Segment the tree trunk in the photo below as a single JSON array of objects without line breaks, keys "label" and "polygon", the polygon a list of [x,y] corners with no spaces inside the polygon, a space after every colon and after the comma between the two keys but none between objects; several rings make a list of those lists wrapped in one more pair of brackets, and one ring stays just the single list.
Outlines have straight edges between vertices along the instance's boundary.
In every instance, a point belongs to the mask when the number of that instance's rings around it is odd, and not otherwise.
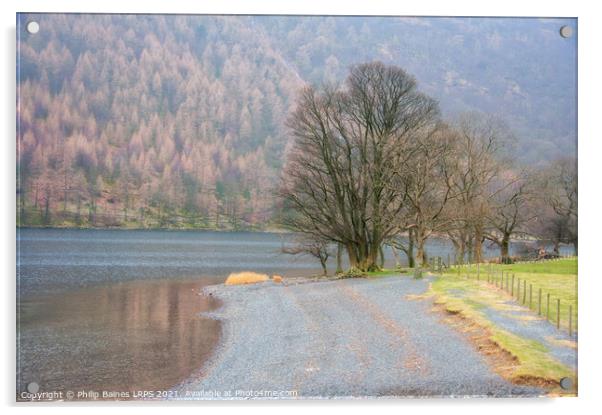
[{"label": "tree trunk", "polygon": [[364,267],[360,269],[363,271],[375,271],[380,269],[379,262],[379,254],[381,246],[380,242],[373,242],[367,246],[367,254]]},{"label": "tree trunk", "polygon": [[553,242],[553,252],[554,254],[559,256],[560,252],[559,250],[560,248],[560,240],[556,239]]},{"label": "tree trunk", "polygon": [[510,235],[504,234],[502,238],[500,246],[501,252],[501,263],[505,264],[510,263],[509,250],[509,245]]},{"label": "tree trunk", "polygon": [[39,190],[38,192],[39,187],[37,184],[35,188],[34,199],[34,208],[37,209],[38,207],[38,196]]},{"label": "tree trunk", "polygon": [[406,251],[406,255],[408,259],[408,266],[411,268],[415,268],[416,264],[415,262],[414,251],[414,231],[410,229],[408,233],[408,247]]},{"label": "tree trunk", "polygon": [[428,260],[427,255],[425,249],[425,239],[422,235],[421,233],[416,236],[417,254],[416,256],[420,266],[425,268],[428,264]]},{"label": "tree trunk", "polygon": [[348,255],[350,267],[353,268],[359,268],[358,261],[358,257],[355,248],[353,244],[348,244],[346,247]]},{"label": "tree trunk", "polygon": [[475,227],[474,244],[474,255],[473,260],[477,263],[481,263],[483,259],[482,256],[483,228],[479,225]]},{"label": "tree trunk", "polygon": [[362,271],[372,271],[378,269],[377,261],[378,255],[378,245],[374,246],[374,243],[370,246],[364,242],[353,244],[348,244],[347,248],[350,265]]},{"label": "tree trunk", "polygon": [[464,264],[466,246],[466,242],[464,236],[462,236],[460,241],[458,250],[456,254],[457,258],[456,264]]},{"label": "tree trunk", "polygon": [[89,225],[94,225],[95,223],[95,218],[96,208],[95,204],[96,204],[95,200],[92,198],[90,201],[89,207],[88,218]]},{"label": "tree trunk", "polygon": [[50,224],[50,195],[49,197],[48,193],[45,199],[44,222],[45,226],[46,225]]},{"label": "tree trunk", "polygon": [[76,215],[76,223],[78,226],[81,225],[81,195],[78,190],[77,198]]},{"label": "tree trunk", "polygon": [[474,247],[473,240],[472,236],[467,238],[466,246],[466,250],[468,254],[468,256],[467,260],[468,264],[472,263],[473,259],[473,255],[474,251],[473,252]]},{"label": "tree trunk", "polygon": [[336,262],[336,273],[338,274],[343,272],[342,263],[342,252],[343,248],[342,244],[338,243],[337,245]]},{"label": "tree trunk", "polygon": [[395,264],[396,268],[400,268],[401,266],[399,255],[395,247],[391,246],[391,249],[395,260]]},{"label": "tree trunk", "polygon": [[26,222],[26,209],[25,202],[26,194],[22,187],[20,194],[19,195],[20,216],[20,224],[18,225],[23,225],[24,222]]},{"label": "tree trunk", "polygon": [[323,275],[326,276],[328,275],[327,268],[327,262],[325,258],[320,257],[320,261],[323,272]]},{"label": "tree trunk", "polygon": [[379,266],[380,268],[384,268],[385,262],[384,250],[382,245],[380,245],[379,248]]}]

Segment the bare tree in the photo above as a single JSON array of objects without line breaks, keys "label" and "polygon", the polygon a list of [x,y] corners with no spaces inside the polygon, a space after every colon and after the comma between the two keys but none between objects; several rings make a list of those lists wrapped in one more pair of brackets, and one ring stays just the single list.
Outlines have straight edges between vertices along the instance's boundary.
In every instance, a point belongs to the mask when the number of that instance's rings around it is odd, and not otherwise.
[{"label": "bare tree", "polygon": [[343,246],[339,243],[337,243],[336,258],[336,268],[335,273],[338,274],[343,272],[342,261],[343,250]]},{"label": "bare tree", "polygon": [[545,195],[545,200],[557,215],[557,220],[565,226],[566,239],[574,246],[575,254],[578,252],[578,185],[576,159],[572,158],[563,158],[553,163],[548,169],[548,177]]},{"label": "bare tree", "polygon": [[417,91],[415,79],[399,68],[376,62],[353,67],[343,88],[326,87],[319,91],[309,87],[302,92],[298,105],[288,123],[294,138],[294,142],[284,169],[281,195],[292,212],[285,220],[286,224],[299,232],[343,244],[346,248],[351,266],[367,271],[378,268],[377,259],[382,242],[397,233],[406,207],[404,189],[394,185],[398,175],[412,157],[411,144],[418,132],[436,121],[439,107],[434,100]]},{"label": "bare tree", "polygon": [[490,183],[499,175],[500,161],[504,162],[503,157],[505,148],[511,140],[511,135],[505,125],[493,117],[478,113],[469,113],[461,116],[456,125],[457,132],[454,155],[450,159],[450,168],[453,172],[449,177],[449,182],[453,192],[457,196],[450,211],[454,213],[450,221],[455,226],[450,226],[447,232],[457,249],[457,260],[463,263],[466,250],[469,255],[469,261],[482,262],[482,244],[485,238],[485,229],[491,195],[488,191]]},{"label": "bare tree", "polygon": [[306,236],[300,238],[294,246],[284,246],[280,249],[282,253],[293,255],[302,255],[307,254],[319,260],[323,271],[324,276],[328,276],[327,261],[331,255],[329,243],[322,239],[313,239]]},{"label": "bare tree", "polygon": [[413,144],[412,159],[399,177],[400,181],[397,185],[404,189],[409,210],[406,221],[406,227],[408,231],[408,243],[406,247],[396,244],[408,254],[408,260],[413,254],[413,246],[416,245],[416,257],[421,267],[429,263],[425,249],[425,244],[428,238],[434,233],[440,233],[449,228],[453,221],[452,216],[447,212],[451,202],[460,195],[450,182],[452,173],[450,166],[450,158],[454,156],[452,150],[455,136],[446,125],[438,125],[417,135]]},{"label": "bare tree", "polygon": [[490,183],[490,204],[487,216],[487,231],[485,237],[500,247],[501,263],[510,263],[509,248],[511,236],[521,233],[525,234],[529,231],[527,227],[536,217],[533,205],[535,194],[533,187],[534,183],[529,175],[524,172],[518,174],[512,171],[504,171]]},{"label": "bare tree", "polygon": [[569,229],[569,224],[567,218],[562,216],[557,215],[551,207],[545,204],[545,201],[539,201],[536,206],[537,216],[536,220],[530,224],[530,233],[537,236],[541,241],[551,243],[553,247],[553,253],[556,255],[560,255],[560,244],[571,244],[571,233]]},{"label": "bare tree", "polygon": [[395,235],[387,240],[386,244],[392,247],[397,261],[397,255],[394,250],[400,250],[405,254],[410,268],[414,268],[416,266],[415,261],[416,260],[414,252],[415,240],[414,232],[414,228],[406,224],[401,228],[407,230],[407,233],[403,235],[401,234]]}]

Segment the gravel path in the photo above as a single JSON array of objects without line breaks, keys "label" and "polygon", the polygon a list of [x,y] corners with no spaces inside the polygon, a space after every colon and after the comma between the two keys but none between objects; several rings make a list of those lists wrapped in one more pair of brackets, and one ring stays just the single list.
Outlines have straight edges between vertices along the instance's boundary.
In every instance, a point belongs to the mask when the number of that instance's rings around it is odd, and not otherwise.
[{"label": "gravel path", "polygon": [[246,286],[211,286],[206,288],[206,294],[216,295],[225,304],[211,316],[224,322],[224,334],[221,344],[210,363],[202,369],[203,376],[190,379],[177,387],[180,399],[302,397],[307,398],[413,396],[421,397],[444,396],[533,396],[543,393],[538,389],[513,385],[504,380],[490,369],[483,358],[466,339],[442,322],[439,316],[431,311],[432,300],[415,299],[411,296],[424,293],[428,287],[428,279],[416,280],[405,277],[389,277],[374,279],[351,279],[288,285],[275,284],[271,282]]}]

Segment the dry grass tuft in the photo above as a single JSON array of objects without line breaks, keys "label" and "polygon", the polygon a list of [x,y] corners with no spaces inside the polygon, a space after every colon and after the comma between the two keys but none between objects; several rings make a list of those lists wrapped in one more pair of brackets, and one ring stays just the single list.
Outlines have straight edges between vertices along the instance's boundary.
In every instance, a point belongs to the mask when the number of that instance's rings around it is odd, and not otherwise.
[{"label": "dry grass tuft", "polygon": [[283,277],[279,275],[273,275],[272,279],[273,281],[273,282],[277,283],[281,283],[283,281]]},{"label": "dry grass tuft", "polygon": [[269,279],[268,275],[252,272],[241,272],[239,273],[231,273],[225,281],[225,285],[234,285],[251,284],[261,282],[268,281]]}]

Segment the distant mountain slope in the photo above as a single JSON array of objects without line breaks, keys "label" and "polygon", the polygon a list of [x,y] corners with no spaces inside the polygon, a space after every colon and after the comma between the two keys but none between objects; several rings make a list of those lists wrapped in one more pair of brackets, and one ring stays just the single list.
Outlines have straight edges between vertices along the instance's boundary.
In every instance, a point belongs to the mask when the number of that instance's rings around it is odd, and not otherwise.
[{"label": "distant mountain slope", "polygon": [[263,223],[270,219],[272,203],[270,188],[276,178],[286,140],[284,119],[302,82],[282,61],[281,55],[272,49],[269,40],[246,19],[226,17],[205,18],[177,16],[119,16],[35,15],[43,31],[33,37],[21,32],[19,99],[21,170],[20,190],[24,224],[117,224],[173,226],[177,220],[191,226],[232,226]]},{"label": "distant mountain slope", "polygon": [[[422,90],[439,99],[446,114],[472,109],[493,112],[506,119],[521,139],[519,158],[532,162],[574,150],[575,104],[574,64],[575,40],[559,38],[557,30],[561,22],[512,19],[460,19],[190,16],[64,15],[20,15],[18,79],[20,224],[29,225],[205,226],[210,227],[264,226],[273,217],[274,203],[271,190],[277,178],[288,139],[284,122],[301,85],[343,80],[350,65],[376,59],[401,66],[415,74]],[[28,35],[23,24],[32,18],[40,22],[41,31],[36,35]]]},{"label": "distant mountain slope", "polygon": [[358,17],[282,17],[275,19],[268,17],[257,17],[278,47],[295,66],[302,77],[310,82],[343,79],[350,65],[358,62],[376,60],[401,66],[416,76],[422,90],[441,101],[442,110],[448,115],[467,110],[477,110],[494,113],[507,121],[516,133],[521,144],[519,157],[525,161],[536,162],[544,157],[554,157],[575,149],[576,105],[576,38],[563,39],[559,34],[559,28],[567,23],[576,28],[576,23],[573,19],[449,18],[419,18],[377,17],[369,19]]}]

